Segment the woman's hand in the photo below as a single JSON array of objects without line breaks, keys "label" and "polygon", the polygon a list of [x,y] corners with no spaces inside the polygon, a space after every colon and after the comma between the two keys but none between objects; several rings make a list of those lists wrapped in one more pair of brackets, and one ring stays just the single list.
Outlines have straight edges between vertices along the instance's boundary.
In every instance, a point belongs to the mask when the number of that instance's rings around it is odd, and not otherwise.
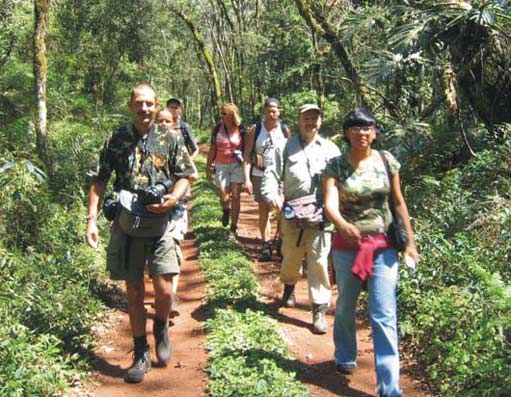
[{"label": "woman's hand", "polygon": [[409,244],[406,248],[404,252],[404,255],[408,255],[409,256],[414,260],[415,264],[418,264],[419,262],[419,255],[416,247],[415,244]]},{"label": "woman's hand", "polygon": [[342,236],[346,241],[347,242],[354,245],[357,245],[362,236],[362,235],[359,229],[354,225],[350,223],[346,222],[345,222],[340,225],[337,226],[338,231],[340,232]]},{"label": "woman's hand", "polygon": [[249,179],[244,181],[244,188],[245,192],[252,196],[253,192],[253,185],[251,180]]}]

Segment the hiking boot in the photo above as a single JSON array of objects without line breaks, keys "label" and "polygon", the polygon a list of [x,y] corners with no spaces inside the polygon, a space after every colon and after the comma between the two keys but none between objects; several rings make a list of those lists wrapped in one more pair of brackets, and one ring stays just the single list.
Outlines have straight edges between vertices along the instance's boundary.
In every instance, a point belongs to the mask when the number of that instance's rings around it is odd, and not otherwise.
[{"label": "hiking boot", "polygon": [[313,332],[316,334],[325,334],[327,331],[327,325],[325,317],[325,313],[327,308],[327,304],[313,304]]},{"label": "hiking boot", "polygon": [[143,381],[145,373],[147,373],[151,369],[151,365],[150,352],[147,346],[147,350],[142,351],[137,353],[136,351],[134,354],[134,359],[132,364],[127,370],[125,374],[124,380],[128,383],[139,383]]},{"label": "hiking boot", "polygon": [[263,244],[262,254],[259,259],[260,262],[266,262],[271,260],[271,242],[269,241],[265,241]]},{"label": "hiking boot", "polygon": [[178,306],[178,298],[176,294],[172,294],[170,303],[171,303],[170,313],[169,314],[169,318],[173,318],[180,315],[179,309]]},{"label": "hiking boot", "polygon": [[295,284],[285,284],[284,289],[282,300],[283,305],[286,307],[290,308],[294,308],[296,305],[296,300],[294,292],[295,288]]},{"label": "hiking boot", "polygon": [[162,321],[155,317],[153,324],[153,332],[155,340],[155,347],[156,353],[158,360],[159,365],[164,366],[167,364],[171,357],[172,353],[172,349],[170,339],[168,333],[168,320]]},{"label": "hiking boot", "polygon": [[229,222],[230,214],[230,210],[228,209],[222,209],[223,213],[222,215],[221,222],[224,227],[228,226]]},{"label": "hiking boot", "polygon": [[355,366],[354,365],[342,364],[336,364],[336,372],[343,375],[351,375],[353,372],[355,368]]}]

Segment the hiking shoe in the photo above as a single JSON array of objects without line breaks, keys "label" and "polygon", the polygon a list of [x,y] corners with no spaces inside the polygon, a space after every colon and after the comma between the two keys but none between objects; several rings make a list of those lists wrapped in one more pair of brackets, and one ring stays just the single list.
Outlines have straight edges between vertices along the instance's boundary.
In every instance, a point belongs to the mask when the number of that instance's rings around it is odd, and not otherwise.
[{"label": "hiking shoe", "polygon": [[178,298],[176,294],[172,294],[171,299],[171,306],[169,316],[169,318],[173,318],[180,315],[180,314],[178,306]]},{"label": "hiking shoe", "polygon": [[153,332],[155,340],[155,345],[156,355],[158,359],[158,364],[162,366],[166,365],[170,359],[172,354],[172,349],[170,339],[168,333],[168,320],[162,321],[155,317],[153,324]]},{"label": "hiking shoe", "polygon": [[228,226],[229,223],[230,211],[229,209],[222,209],[223,213],[222,215],[221,222],[224,227]]},{"label": "hiking shoe", "polygon": [[327,331],[327,325],[325,317],[325,313],[327,308],[327,304],[313,304],[313,332],[316,334],[325,334]]},{"label": "hiking shoe", "polygon": [[290,308],[294,308],[296,305],[296,300],[294,292],[295,288],[295,284],[285,284],[284,289],[282,300],[282,304],[286,307]]},{"label": "hiking shoe", "polygon": [[266,262],[271,260],[271,242],[269,241],[265,241],[263,244],[262,254],[259,259],[260,262]]},{"label": "hiking shoe", "polygon": [[139,383],[143,381],[145,373],[147,373],[151,368],[150,353],[148,349],[138,353],[135,351],[133,363],[127,370],[124,378],[125,382],[130,383]]},{"label": "hiking shoe", "polygon": [[336,372],[343,375],[351,375],[353,372],[355,368],[355,366],[350,364],[336,364]]}]

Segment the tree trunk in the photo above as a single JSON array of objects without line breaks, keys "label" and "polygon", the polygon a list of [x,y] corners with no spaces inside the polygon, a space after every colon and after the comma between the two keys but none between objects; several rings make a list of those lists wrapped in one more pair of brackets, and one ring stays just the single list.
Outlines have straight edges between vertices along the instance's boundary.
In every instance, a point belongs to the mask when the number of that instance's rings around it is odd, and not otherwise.
[{"label": "tree trunk", "polygon": [[348,54],[334,30],[322,16],[312,8],[314,4],[314,0],[294,0],[297,6],[300,14],[305,20],[311,30],[320,36],[331,45],[334,52],[341,63],[347,76],[351,82],[356,94],[358,95],[361,106],[365,107],[372,108],[372,102],[367,92],[367,88],[361,82],[358,72],[352,63]]},{"label": "tree trunk", "polygon": [[49,11],[49,0],[34,0],[35,19],[34,42],[34,71],[37,106],[36,137],[37,135],[37,151],[40,159],[48,166],[47,139],[47,117],[46,94],[47,64],[45,40],[46,33],[48,29]]},{"label": "tree trunk", "polygon": [[186,15],[181,11],[173,7],[170,7],[170,10],[183,20],[190,30],[203,57],[207,65],[209,71],[212,84],[213,88],[215,104],[218,108],[222,102],[222,95],[221,84],[218,75],[216,67],[212,55],[206,46],[199,31],[190,17]]}]

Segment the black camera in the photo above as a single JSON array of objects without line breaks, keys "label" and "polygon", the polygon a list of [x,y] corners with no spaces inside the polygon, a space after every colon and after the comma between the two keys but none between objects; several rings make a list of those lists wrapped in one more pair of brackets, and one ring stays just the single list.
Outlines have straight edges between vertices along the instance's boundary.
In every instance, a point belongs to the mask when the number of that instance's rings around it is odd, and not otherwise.
[{"label": "black camera", "polygon": [[119,201],[115,200],[110,197],[106,197],[103,203],[102,210],[104,215],[107,220],[112,221],[116,218],[119,208]]},{"label": "black camera", "polygon": [[164,194],[168,193],[168,190],[172,188],[173,184],[173,180],[164,180],[166,181],[159,182],[152,186],[147,187],[143,189],[139,189],[136,191],[138,198],[139,204],[143,205],[156,204],[160,204],[162,200]]}]

